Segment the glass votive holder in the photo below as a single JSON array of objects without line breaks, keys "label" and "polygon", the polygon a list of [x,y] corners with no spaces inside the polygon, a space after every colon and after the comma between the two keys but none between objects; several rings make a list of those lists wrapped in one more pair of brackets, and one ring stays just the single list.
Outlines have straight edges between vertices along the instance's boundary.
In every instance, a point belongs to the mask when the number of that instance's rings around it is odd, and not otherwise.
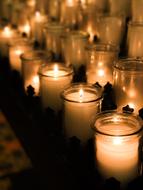
[{"label": "glass votive holder", "polygon": [[93,44],[95,45],[91,45],[87,46],[86,51],[87,61],[86,74],[87,82],[93,84],[94,84],[97,82],[102,86],[106,85],[107,82],[113,83],[113,70],[114,60],[115,62],[118,58],[119,47],[109,44]]},{"label": "glass votive holder", "polygon": [[126,44],[127,48],[127,53],[128,57],[143,57],[143,34],[142,36],[143,32],[143,23],[137,22],[129,22],[128,25],[127,40]]},{"label": "glass votive holder", "polygon": [[88,142],[88,140],[92,138],[93,132],[90,127],[91,122],[94,120],[95,115],[99,112],[101,108],[102,96],[102,88],[98,87],[95,87],[89,84],[83,83],[75,83],[67,88],[62,92],[63,106],[63,123],[64,133],[67,140],[67,142],[70,138],[74,137],[78,138],[83,146]]},{"label": "glass votive holder", "polygon": [[121,44],[125,29],[125,18],[122,16],[116,16],[104,15],[99,18],[98,27],[99,41],[102,43],[108,43],[120,46],[120,44]]},{"label": "glass votive holder", "polygon": [[9,57],[11,68],[12,70],[16,70],[17,71],[21,74],[22,70],[21,72],[22,69],[21,68],[21,61],[20,56],[24,53],[28,51],[31,51],[33,48],[33,43],[26,39],[22,38],[15,40],[13,40],[9,45]]},{"label": "glass votive holder", "polygon": [[50,19],[56,21],[60,21],[61,6],[61,1],[59,0],[50,0],[48,6],[48,15]]},{"label": "glass votive holder", "polygon": [[130,59],[122,59],[115,63],[113,75],[113,87],[115,91],[115,95],[117,106],[119,110],[122,110],[122,108],[128,105],[129,105],[129,107],[134,109],[135,113],[139,113],[138,112],[143,106],[143,97],[142,99],[143,91],[143,87],[142,83],[143,79],[143,60],[139,59],[134,59],[128,58]]},{"label": "glass votive holder", "polygon": [[39,43],[40,46],[43,46],[44,40],[43,28],[45,24],[46,24],[48,20],[46,16],[46,15],[43,14],[38,11],[36,11],[30,18],[31,34],[31,38],[34,38],[32,39]]},{"label": "glass votive holder", "polygon": [[143,11],[143,0],[137,0],[139,1],[135,0],[132,0],[131,3],[131,13],[132,21],[135,22],[143,22],[143,13],[142,15]]},{"label": "glass votive holder", "polygon": [[125,15],[123,16],[128,17],[130,16],[131,8],[131,1],[129,0],[122,0],[118,1],[114,0],[109,0],[108,3],[109,1],[109,6],[108,4],[109,10],[109,14],[112,15],[116,16],[119,15]]},{"label": "glass votive holder", "polygon": [[2,29],[0,29],[0,52],[1,56],[8,57],[8,48],[9,48],[8,44],[12,42],[12,41],[17,39],[21,37],[20,36],[17,31],[17,30],[14,29],[8,26],[6,26]]},{"label": "glass votive holder", "polygon": [[71,31],[66,33],[63,36],[63,44],[62,42],[63,50],[63,57],[67,66],[68,66],[72,65],[75,71],[79,71],[78,70],[82,65],[86,65],[85,50],[85,48],[88,42],[89,34],[85,32],[79,31]]},{"label": "glass votive holder", "polygon": [[44,30],[45,40],[45,45],[47,50],[52,52],[54,60],[57,61],[61,60],[62,56],[62,40],[61,36],[62,36],[64,32],[65,34],[65,28],[62,24],[55,22],[50,22],[45,26]]},{"label": "glass votive holder", "polygon": [[95,122],[93,126],[94,132],[94,139],[95,161],[95,166],[103,179],[104,180],[114,177],[116,180],[120,181],[121,189],[126,189],[126,186],[133,180],[141,175],[141,160],[140,156],[142,152],[142,147],[141,140],[143,132],[142,131],[142,120],[140,117],[127,113],[119,113],[115,111],[110,111],[108,112],[102,112],[96,115]]},{"label": "glass votive holder", "polygon": [[62,102],[60,96],[61,93],[67,85],[68,86],[72,82],[73,76],[73,69],[69,67],[64,66],[64,64],[62,63],[56,62],[52,62],[47,65],[43,65],[41,66],[39,71],[40,81],[40,93],[42,105],[43,109],[50,108],[56,112],[54,113],[58,113],[61,109],[62,105]]},{"label": "glass votive holder", "polygon": [[27,92],[28,88],[30,86],[34,88],[34,91],[36,96],[39,95],[39,90],[40,84],[38,72],[41,65],[50,62],[52,58],[51,53],[42,51],[34,50],[33,51],[29,51],[22,54],[20,58],[21,58],[22,64],[22,74],[24,86],[25,91]]}]

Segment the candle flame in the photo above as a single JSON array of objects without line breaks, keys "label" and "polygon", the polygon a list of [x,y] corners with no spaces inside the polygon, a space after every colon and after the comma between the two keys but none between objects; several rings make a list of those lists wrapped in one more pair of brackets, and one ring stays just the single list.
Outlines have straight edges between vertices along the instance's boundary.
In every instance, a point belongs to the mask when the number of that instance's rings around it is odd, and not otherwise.
[{"label": "candle flame", "polygon": [[82,99],[84,94],[83,89],[80,89],[79,92],[80,102],[82,102]]},{"label": "candle flame", "polygon": [[29,34],[31,29],[29,23],[26,23],[23,28],[24,32],[27,34]]},{"label": "candle flame", "polygon": [[98,75],[101,77],[105,76],[103,75],[105,74],[103,69],[99,69],[98,71]]},{"label": "candle flame", "polygon": [[58,70],[58,65],[56,63],[54,66],[54,77],[57,77],[59,69]]},{"label": "candle flame", "polygon": [[15,54],[20,56],[23,52],[19,49],[17,49],[16,51],[15,49]]},{"label": "candle flame", "polygon": [[4,26],[3,34],[8,37],[10,37],[10,36],[12,33],[11,29],[9,28],[11,27],[6,26],[5,28]]},{"label": "candle flame", "polygon": [[39,84],[39,78],[40,77],[37,76],[33,77],[33,83],[36,84],[34,85]]},{"label": "candle flame", "polygon": [[136,94],[135,90],[130,90],[129,93],[130,98],[131,97],[135,97],[136,95]]},{"label": "candle flame", "polygon": [[67,0],[67,6],[73,6],[74,4],[74,0]]},{"label": "candle flame", "polygon": [[41,15],[39,11],[36,11],[35,15],[36,17],[40,17]]},{"label": "candle flame", "polygon": [[120,137],[115,137],[113,140],[113,144],[118,145],[119,145],[123,142],[122,141]]}]

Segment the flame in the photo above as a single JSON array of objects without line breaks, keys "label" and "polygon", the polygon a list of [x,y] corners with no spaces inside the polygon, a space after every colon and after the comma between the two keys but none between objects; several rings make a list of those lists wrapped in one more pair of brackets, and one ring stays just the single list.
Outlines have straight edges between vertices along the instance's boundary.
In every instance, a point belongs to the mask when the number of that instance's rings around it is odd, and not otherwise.
[{"label": "flame", "polygon": [[119,145],[123,142],[122,141],[120,137],[115,137],[113,140],[113,144],[118,145]]},{"label": "flame", "polygon": [[15,50],[15,54],[20,56],[23,52],[19,49],[17,50]]},{"label": "flame", "polygon": [[11,27],[6,26],[5,28],[4,26],[3,35],[9,37],[10,37],[12,33],[11,29],[9,28]]},{"label": "flame", "polygon": [[103,69],[99,69],[98,71],[98,75],[101,77],[105,76],[103,75],[105,74]]},{"label": "flame", "polygon": [[57,77],[59,71],[58,66],[56,63],[54,66],[54,77]]},{"label": "flame", "polygon": [[34,85],[39,84],[39,78],[40,77],[37,76],[33,77],[33,83],[36,84]]},{"label": "flame", "polygon": [[135,105],[131,102],[127,104],[129,105],[129,107],[134,109],[135,107]]}]

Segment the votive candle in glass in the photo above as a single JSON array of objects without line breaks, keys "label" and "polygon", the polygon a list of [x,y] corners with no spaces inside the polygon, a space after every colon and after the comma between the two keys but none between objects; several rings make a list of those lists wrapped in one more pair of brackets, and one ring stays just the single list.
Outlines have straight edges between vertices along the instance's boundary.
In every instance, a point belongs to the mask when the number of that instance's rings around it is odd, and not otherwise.
[{"label": "votive candle in glass", "polygon": [[5,26],[4,28],[0,30],[0,52],[1,50],[0,54],[3,56],[8,56],[8,44],[14,40],[19,38],[20,37],[17,31],[18,30],[15,30],[8,26]]},{"label": "votive candle in glass", "polygon": [[87,46],[86,51],[87,59],[87,63],[86,72],[87,82],[93,84],[97,82],[102,86],[106,85],[107,82],[113,83],[113,70],[114,60],[115,62],[118,58],[119,47],[109,44],[93,44],[95,45],[91,45]]},{"label": "votive candle in glass", "polygon": [[61,110],[62,104],[62,103],[60,96],[61,92],[63,91],[66,86],[70,85],[70,84],[72,81],[73,76],[73,72],[72,68],[64,66],[64,63],[54,62],[47,65],[42,65],[39,72],[40,80],[40,93],[42,105],[44,109],[48,108],[48,107],[52,109],[57,113]]},{"label": "votive candle in glass", "polygon": [[115,91],[115,96],[118,109],[120,110],[127,105],[134,109],[135,113],[139,113],[138,112],[143,106],[143,97],[142,99],[143,93],[143,87],[142,83],[143,79],[143,60],[139,59],[134,59],[128,58],[130,59],[123,59],[116,62],[114,67],[113,82],[113,87]]},{"label": "votive candle in glass", "polygon": [[20,56],[24,53],[28,51],[31,51],[33,49],[33,45],[32,42],[29,41],[29,40],[22,38],[15,40],[9,44],[9,57],[10,63],[12,70],[16,70],[17,71],[21,74],[21,61]]},{"label": "votive candle in glass", "polygon": [[90,138],[92,138],[93,132],[90,126],[96,114],[100,111],[102,98],[102,89],[97,87],[91,86],[93,85],[78,83],[80,84],[74,84],[65,89],[62,93],[63,103],[63,122],[64,132],[67,139],[69,139],[73,137],[77,137],[80,141],[83,146],[87,143]]},{"label": "votive candle in glass", "polygon": [[143,0],[131,0],[131,17],[133,22],[143,22],[143,13],[142,15],[143,11]]},{"label": "votive candle in glass", "polygon": [[125,18],[122,16],[118,16],[104,15],[99,18],[98,27],[98,33],[99,41],[102,43],[108,43],[120,46],[122,41],[123,36],[125,31]]},{"label": "votive candle in glass", "polygon": [[121,182],[121,189],[125,189],[129,182],[130,182],[140,175],[141,165],[141,161],[140,157],[141,153],[141,138],[143,133],[142,130],[142,119],[138,117],[131,114],[125,113],[121,113],[114,111],[108,111],[110,112],[105,112],[97,114],[95,118],[95,122],[93,128],[95,132],[94,138],[95,156],[95,165],[100,174],[104,180],[108,179],[112,177]]},{"label": "votive candle in glass", "polygon": [[69,31],[71,32],[67,32],[64,36],[63,34],[63,56],[65,60],[65,62],[68,66],[71,65],[73,66],[76,71],[83,65],[86,65],[85,50],[86,44],[87,46],[89,36],[88,33],[80,31]]},{"label": "votive candle in glass", "polygon": [[143,34],[142,36],[143,32],[143,23],[141,22],[129,22],[128,25],[127,40],[126,44],[127,46],[127,53],[128,57],[143,57]]},{"label": "votive candle in glass", "polygon": [[39,88],[40,84],[38,72],[41,65],[47,63],[49,61],[51,61],[51,53],[42,51],[35,50],[31,50],[33,51],[23,52],[25,53],[21,55],[22,67],[22,74],[24,86],[26,93],[27,91],[29,86],[32,86],[34,89],[35,95],[39,95]]},{"label": "votive candle in glass", "polygon": [[61,37],[65,32],[65,28],[62,24],[55,22],[49,22],[45,27],[44,29],[45,41],[46,48],[47,50],[52,52],[54,59],[54,60],[59,61],[61,59],[62,55],[62,37]]}]

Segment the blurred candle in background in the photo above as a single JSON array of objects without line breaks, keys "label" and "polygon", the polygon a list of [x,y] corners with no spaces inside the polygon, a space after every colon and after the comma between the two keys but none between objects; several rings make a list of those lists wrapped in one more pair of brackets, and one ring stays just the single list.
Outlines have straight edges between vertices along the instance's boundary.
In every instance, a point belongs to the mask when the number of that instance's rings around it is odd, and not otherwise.
[{"label": "blurred candle in background", "polygon": [[25,53],[21,55],[22,67],[22,74],[24,86],[26,93],[29,86],[32,86],[34,89],[35,95],[39,95],[39,87],[40,85],[38,72],[41,65],[49,62],[50,60],[51,62],[51,54],[48,52],[39,51],[31,50],[33,51],[23,52]]},{"label": "blurred candle in background", "polygon": [[9,46],[9,57],[10,63],[12,70],[16,70],[17,71],[21,74],[22,70],[21,72],[21,61],[20,56],[24,53],[32,50],[33,49],[33,45],[32,42],[31,42],[28,40],[21,38],[22,39],[14,40],[9,44],[10,48]]},{"label": "blurred candle in background", "polygon": [[48,108],[48,107],[54,110],[56,113],[61,110],[62,104],[62,102],[60,96],[61,93],[67,85],[68,87],[72,81],[73,75],[73,71],[70,67],[66,67],[61,63],[60,63],[55,62],[47,65],[43,65],[40,69],[39,76],[40,74],[40,94],[43,107],[44,108]]}]

